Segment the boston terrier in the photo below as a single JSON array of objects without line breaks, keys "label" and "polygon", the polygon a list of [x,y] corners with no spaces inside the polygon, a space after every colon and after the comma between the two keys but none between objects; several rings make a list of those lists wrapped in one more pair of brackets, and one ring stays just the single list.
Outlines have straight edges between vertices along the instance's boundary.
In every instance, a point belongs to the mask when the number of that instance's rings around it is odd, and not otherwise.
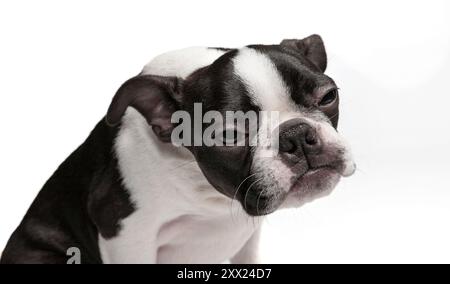
[{"label": "boston terrier", "polygon": [[[354,174],[355,166],[348,145],[337,131],[339,112],[339,97],[337,84],[324,73],[327,66],[326,52],[321,36],[313,35],[304,39],[287,39],[276,45],[251,45],[238,49],[193,47],[166,53],[155,58],[143,68],[141,73],[125,82],[116,93],[104,119],[99,122],[83,144],[68,157],[45,184],[8,242],[1,258],[1,263],[67,263],[73,252],[78,255],[79,263],[244,263],[258,263],[258,241],[264,216],[278,209],[297,207],[316,198],[327,195],[336,185],[341,178]],[[201,114],[211,111],[224,115],[230,111],[255,112],[269,111],[278,113],[277,144],[271,146],[247,143],[227,145],[186,144],[180,146],[173,142],[175,129],[180,125],[173,118],[174,113],[181,111],[194,116],[195,106],[201,104]],[[270,129],[268,119],[258,118],[255,125],[258,138]],[[244,141],[249,142],[248,125],[242,129]],[[210,125],[200,119],[200,132]],[[278,151],[268,155],[275,145]]]}]

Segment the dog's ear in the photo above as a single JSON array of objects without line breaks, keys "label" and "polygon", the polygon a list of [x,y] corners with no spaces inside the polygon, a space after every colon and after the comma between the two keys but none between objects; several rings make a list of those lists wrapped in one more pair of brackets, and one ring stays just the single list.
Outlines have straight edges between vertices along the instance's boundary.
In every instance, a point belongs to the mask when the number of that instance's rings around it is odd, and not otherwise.
[{"label": "dog's ear", "polygon": [[289,48],[293,49],[303,55],[307,58],[316,66],[323,72],[325,72],[327,65],[327,57],[325,47],[322,38],[318,35],[312,35],[308,37],[301,40],[293,39],[286,39],[282,41],[280,45]]},{"label": "dog's ear", "polygon": [[110,105],[105,119],[107,124],[111,126],[115,126],[119,124],[128,106],[133,107],[143,115],[157,136],[164,142],[170,142],[171,133],[174,127],[171,121],[171,117],[174,111],[178,110],[178,101],[181,97],[181,90],[182,80],[176,77],[166,77],[151,75],[140,75],[126,81],[119,89],[115,95]]}]

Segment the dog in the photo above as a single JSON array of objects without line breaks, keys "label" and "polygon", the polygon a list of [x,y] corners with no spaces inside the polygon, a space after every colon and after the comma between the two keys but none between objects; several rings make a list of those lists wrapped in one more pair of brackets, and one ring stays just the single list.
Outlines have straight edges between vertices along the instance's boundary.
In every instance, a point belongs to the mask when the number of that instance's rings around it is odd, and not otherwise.
[{"label": "dog", "polygon": [[[263,217],[279,209],[297,207],[330,193],[342,177],[352,176],[356,168],[349,146],[337,131],[339,115],[339,96],[337,84],[324,73],[327,66],[327,56],[322,38],[316,34],[303,39],[287,39],[276,45],[251,45],[238,49],[193,47],[162,54],[145,66],[140,74],[126,81],[117,91],[104,118],[99,122],[83,144],[66,159],[46,183],[32,204],[22,221],[9,240],[1,258],[1,263],[68,263],[68,249],[75,249],[81,263],[244,263],[259,263],[258,244]],[[243,145],[237,146],[173,145],[173,134],[179,124],[173,121],[173,114],[180,111],[193,115],[196,103],[202,105],[202,114],[208,111],[224,114],[230,111],[255,112],[269,111],[278,113],[276,154],[267,156],[268,145]],[[257,119],[256,128],[258,138],[271,129],[269,119]],[[249,140],[246,126],[243,131],[244,142]],[[201,121],[201,132],[207,126]]]}]

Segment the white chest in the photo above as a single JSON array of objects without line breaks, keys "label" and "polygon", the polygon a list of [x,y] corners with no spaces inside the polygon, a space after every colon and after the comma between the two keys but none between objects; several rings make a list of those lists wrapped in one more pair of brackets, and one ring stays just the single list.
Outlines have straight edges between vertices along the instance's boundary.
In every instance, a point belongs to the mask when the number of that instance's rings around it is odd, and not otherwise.
[{"label": "white chest", "polygon": [[186,215],[178,218],[164,225],[160,230],[158,242],[160,242],[157,253],[157,263],[221,263],[233,257],[242,247],[254,232],[257,226],[252,224],[252,220],[237,220],[231,221],[230,216],[225,216],[221,218],[203,219],[205,217],[191,216]]}]

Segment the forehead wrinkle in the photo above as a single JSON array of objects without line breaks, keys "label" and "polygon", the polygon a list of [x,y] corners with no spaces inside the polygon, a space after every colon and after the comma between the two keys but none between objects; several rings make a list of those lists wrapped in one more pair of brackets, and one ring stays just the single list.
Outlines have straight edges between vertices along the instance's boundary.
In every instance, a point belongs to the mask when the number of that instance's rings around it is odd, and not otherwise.
[{"label": "forehead wrinkle", "polygon": [[258,105],[262,110],[271,111],[293,111],[297,110],[297,107],[290,97],[289,89],[286,85],[275,65],[270,58],[263,53],[248,47],[244,47],[238,51],[238,53],[233,59],[234,73],[244,84],[248,90],[250,96],[254,103]]}]

